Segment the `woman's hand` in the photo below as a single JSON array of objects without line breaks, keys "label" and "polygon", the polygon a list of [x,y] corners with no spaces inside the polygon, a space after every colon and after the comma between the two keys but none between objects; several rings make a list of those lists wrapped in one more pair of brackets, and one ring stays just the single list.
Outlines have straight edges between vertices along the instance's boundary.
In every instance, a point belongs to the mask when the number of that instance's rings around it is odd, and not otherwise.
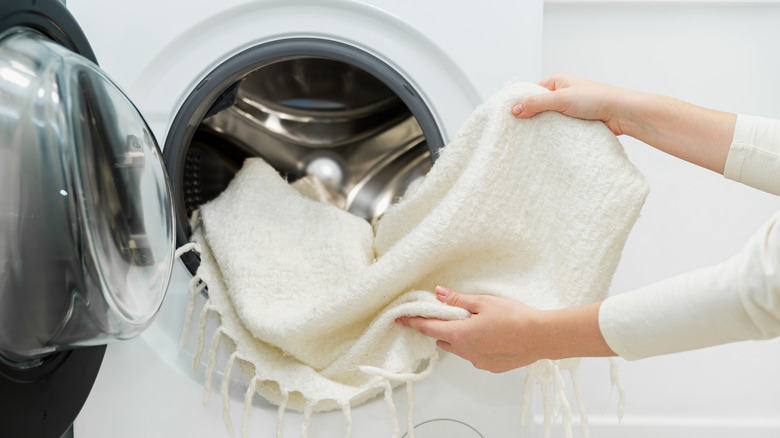
[{"label": "woman's hand", "polygon": [[519,118],[528,118],[545,111],[556,111],[572,117],[589,120],[599,120],[605,123],[616,136],[624,133],[621,124],[621,110],[624,106],[619,103],[628,98],[630,94],[635,92],[566,75],[555,75],[541,80],[538,84],[554,92],[544,93],[531,96],[512,107],[512,113]]},{"label": "woman's hand", "polygon": [[499,373],[527,365],[541,359],[557,359],[582,356],[610,356],[614,354],[604,341],[598,326],[598,308],[600,303],[568,309],[546,311],[533,309],[518,301],[486,295],[464,295],[440,286],[436,288],[437,299],[447,304],[463,308],[473,313],[468,319],[448,321],[418,317],[400,317],[395,322],[416,330],[425,335],[436,339],[439,347],[470,361],[477,368]]},{"label": "woman's hand", "polygon": [[533,329],[535,322],[534,315],[536,311],[517,301],[485,295],[463,295],[440,286],[436,288],[437,298],[446,304],[463,308],[473,314],[466,320],[445,321],[420,317],[400,317],[395,322],[414,329],[427,336],[435,338],[439,347],[470,361],[477,368],[497,372],[502,372],[530,364],[541,358],[534,343],[536,339],[528,335]]},{"label": "woman's hand", "polygon": [[572,117],[589,120],[601,120],[616,135],[625,134],[672,155],[700,166],[722,174],[734,134],[737,115],[700,107],[665,96],[624,89],[566,75],[554,75],[538,82],[552,92],[534,95],[512,106],[512,113],[519,118],[528,118],[545,111],[556,111]]}]

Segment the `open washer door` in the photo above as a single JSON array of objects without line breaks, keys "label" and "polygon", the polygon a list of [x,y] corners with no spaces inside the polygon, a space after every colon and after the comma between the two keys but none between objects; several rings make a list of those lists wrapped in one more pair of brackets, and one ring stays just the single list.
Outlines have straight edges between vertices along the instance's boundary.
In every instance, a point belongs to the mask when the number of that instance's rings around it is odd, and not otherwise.
[{"label": "open washer door", "polygon": [[157,143],[139,112],[123,93],[100,69],[80,29],[60,1],[4,1],[0,9],[0,208],[0,408],[4,412],[0,436],[58,437],[66,433],[87,398],[103,357],[106,342],[136,336],[150,325],[162,302],[169,281],[174,257],[174,223],[169,185]]}]

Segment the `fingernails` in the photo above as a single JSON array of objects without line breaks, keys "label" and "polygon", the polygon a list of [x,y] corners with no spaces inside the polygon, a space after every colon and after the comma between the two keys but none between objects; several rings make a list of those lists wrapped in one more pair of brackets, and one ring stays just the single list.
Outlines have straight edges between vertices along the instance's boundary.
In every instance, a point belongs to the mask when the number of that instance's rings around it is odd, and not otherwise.
[{"label": "fingernails", "polygon": [[438,297],[442,298],[446,298],[447,296],[451,291],[447,288],[440,285],[436,287],[436,292]]},{"label": "fingernails", "polygon": [[517,103],[519,104],[514,105],[511,110],[513,115],[517,116],[521,115],[523,111],[523,107],[521,103]]}]

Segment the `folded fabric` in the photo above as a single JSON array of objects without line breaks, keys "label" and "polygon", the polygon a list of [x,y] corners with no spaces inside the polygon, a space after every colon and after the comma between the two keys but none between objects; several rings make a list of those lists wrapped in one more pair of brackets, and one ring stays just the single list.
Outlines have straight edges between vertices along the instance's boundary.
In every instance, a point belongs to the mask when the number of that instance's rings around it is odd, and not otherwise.
[{"label": "folded fabric", "polygon": [[[304,434],[313,411],[343,409],[350,425],[350,408],[384,392],[392,413],[392,387],[421,379],[433,371],[437,356],[435,341],[392,322],[402,314],[448,319],[468,318],[468,311],[439,303],[432,292],[438,283],[463,293],[488,294],[517,299],[537,308],[560,308],[604,299],[628,233],[637,218],[648,189],[645,180],[627,159],[620,143],[602,123],[573,119],[557,113],[545,113],[522,121],[511,116],[511,105],[531,94],[547,92],[537,85],[518,83],[509,85],[478,108],[441,153],[424,181],[384,214],[374,229],[364,220],[299,193],[261,159],[248,159],[225,192],[202,208],[191,246],[200,252],[201,264],[193,283],[192,297],[207,284],[209,296],[201,316],[201,332],[209,311],[219,314],[220,325],[211,343],[212,356],[221,337],[227,338],[232,352],[227,365],[225,382],[237,362],[248,380],[247,401],[257,392],[280,407],[280,420],[286,408],[304,411]],[[573,367],[577,364],[542,361],[528,368],[529,376],[550,381],[560,368]],[[317,194],[310,181],[302,191]],[[207,392],[215,361],[212,357]],[[394,436],[401,435],[396,421]]]}]

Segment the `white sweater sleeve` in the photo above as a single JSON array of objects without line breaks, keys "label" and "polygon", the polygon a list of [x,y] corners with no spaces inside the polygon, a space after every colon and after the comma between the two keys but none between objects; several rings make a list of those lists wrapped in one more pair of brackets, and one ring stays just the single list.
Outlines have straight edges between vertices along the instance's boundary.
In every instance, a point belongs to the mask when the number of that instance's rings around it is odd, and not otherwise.
[{"label": "white sweater sleeve", "polygon": [[[600,329],[608,344],[621,358],[634,359],[696,349],[731,342],[752,339],[764,339],[780,336],[780,212],[772,218],[751,238],[740,252],[725,262],[667,279],[640,289],[608,298],[601,306],[599,316]],[[724,176],[772,193],[780,195],[780,121],[740,115],[737,120],[734,137],[727,161]]]},{"label": "white sweater sleeve", "polygon": [[737,181],[776,195],[780,195],[780,120],[739,114],[737,118],[733,139],[725,165],[724,172],[724,177]]}]

